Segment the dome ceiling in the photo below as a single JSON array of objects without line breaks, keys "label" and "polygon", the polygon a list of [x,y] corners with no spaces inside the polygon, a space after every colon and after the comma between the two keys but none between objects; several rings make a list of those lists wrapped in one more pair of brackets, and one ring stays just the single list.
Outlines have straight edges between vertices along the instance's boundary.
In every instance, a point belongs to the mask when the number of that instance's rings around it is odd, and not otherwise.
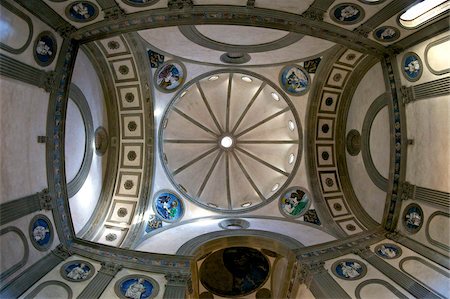
[{"label": "dome ceiling", "polygon": [[293,177],[300,160],[302,134],[297,112],[285,95],[272,83],[256,75],[245,72],[220,72],[207,74],[198,80],[193,80],[177,95],[169,106],[162,121],[160,133],[160,148],[166,172],[174,184],[187,198],[207,208],[224,212],[241,212],[247,209],[253,209],[276,198]]}]

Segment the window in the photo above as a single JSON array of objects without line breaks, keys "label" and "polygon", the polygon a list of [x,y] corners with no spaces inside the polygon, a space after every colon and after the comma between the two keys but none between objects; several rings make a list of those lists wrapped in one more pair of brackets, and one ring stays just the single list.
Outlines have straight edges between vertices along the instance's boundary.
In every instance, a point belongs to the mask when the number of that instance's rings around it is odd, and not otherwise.
[{"label": "window", "polygon": [[400,15],[399,22],[402,26],[408,29],[412,29],[416,28],[425,23],[442,15],[450,9],[450,1],[446,0],[424,0],[407,9],[404,13]]}]

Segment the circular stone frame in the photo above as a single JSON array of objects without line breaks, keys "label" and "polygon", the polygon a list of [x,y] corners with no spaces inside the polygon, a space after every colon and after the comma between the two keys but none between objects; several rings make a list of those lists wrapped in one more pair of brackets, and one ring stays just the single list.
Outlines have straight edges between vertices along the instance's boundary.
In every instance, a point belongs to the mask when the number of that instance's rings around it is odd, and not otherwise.
[{"label": "circular stone frame", "polygon": [[[421,77],[423,73],[423,69],[424,67],[421,59],[417,53],[413,52],[408,52],[403,55],[403,56],[401,64],[401,71],[403,75],[408,81],[413,82],[418,81]],[[406,72],[404,67],[406,60],[409,56],[414,56],[417,60],[419,64],[420,68],[419,74],[418,74],[416,78],[411,78]]]},{"label": "circular stone frame", "polygon": [[151,6],[159,2],[161,0],[148,0],[150,1],[140,3],[134,2],[130,0],[123,0],[121,1],[127,5],[137,7],[144,7]]},{"label": "circular stone frame", "polygon": [[137,274],[135,275],[128,275],[123,277],[116,282],[114,286],[114,290],[117,296],[122,299],[128,299],[130,298],[124,296],[120,291],[120,285],[125,281],[129,279],[137,279],[141,278],[148,281],[153,285],[153,289],[151,295],[145,299],[148,299],[153,298],[158,295],[160,288],[158,282],[154,279],[148,276]]},{"label": "circular stone frame", "polygon": [[[38,214],[31,219],[29,226],[29,237],[32,244],[37,250],[42,251],[47,251],[51,246],[53,242],[54,236],[54,231],[51,220],[45,215],[41,214]],[[40,219],[46,222],[48,226],[50,238],[47,244],[43,246],[39,245],[34,239],[33,234],[33,225],[37,219]]]},{"label": "circular stone frame", "polygon": [[[153,198],[152,205],[155,216],[162,220],[164,222],[170,223],[174,223],[178,222],[183,218],[185,211],[185,206],[180,195],[172,190],[167,189],[163,189],[159,191],[153,196]],[[169,220],[165,219],[160,215],[158,213],[156,207],[156,202],[157,198],[163,193],[169,193],[173,195],[177,198],[180,203],[181,207],[181,213],[178,219],[174,220]]]},{"label": "circular stone frame", "polygon": [[[68,281],[73,282],[82,282],[88,280],[95,274],[96,270],[94,266],[94,265],[87,261],[83,260],[75,260],[64,263],[60,268],[60,273],[61,277]],[[76,280],[69,277],[67,277],[65,269],[68,265],[74,264],[75,263],[81,263],[85,264],[91,269],[88,275],[84,279]]]},{"label": "circular stone frame", "polygon": [[[311,86],[311,79],[310,75],[307,70],[303,67],[299,65],[293,64],[288,64],[290,65],[285,65],[280,71],[278,78],[278,81],[281,88],[288,94],[292,96],[300,96],[306,94],[309,90]],[[300,69],[305,76],[307,77],[308,83],[308,84],[304,90],[297,93],[295,93],[291,92],[286,89],[285,88],[282,82],[282,77],[285,70],[289,68],[293,68],[294,67]]]},{"label": "circular stone frame", "polygon": [[361,135],[358,130],[354,129],[352,129],[347,133],[346,140],[346,147],[348,154],[352,156],[356,156],[360,153],[361,149]]},{"label": "circular stone frame", "polygon": [[[98,6],[90,1],[86,1],[82,0],[83,1],[76,1],[71,3],[66,7],[65,12],[66,17],[70,20],[74,22],[81,23],[86,23],[94,20],[98,17],[99,13],[99,9]],[[75,4],[79,4],[80,3],[86,3],[90,5],[94,8],[94,14],[90,17],[89,18],[84,20],[75,18],[71,16],[70,11],[70,10]]]},{"label": "circular stone frame", "polygon": [[[410,234],[414,234],[420,231],[424,223],[424,215],[423,210],[419,205],[415,203],[411,203],[405,207],[402,214],[402,219],[401,217],[402,224],[406,231],[410,233]],[[407,227],[405,223],[405,219],[407,214],[407,212],[411,207],[415,207],[418,208],[421,213],[421,217],[422,217],[420,225],[417,228],[413,229]]]},{"label": "circular stone frame", "polygon": [[219,227],[226,230],[234,230],[238,228],[229,228],[230,226],[239,227],[239,229],[246,229],[250,227],[250,223],[246,220],[237,218],[229,218],[231,219],[226,219],[219,222]]},{"label": "circular stone frame", "polygon": [[[372,35],[374,39],[380,42],[387,43],[389,43],[395,41],[399,39],[401,34],[399,30],[395,27],[391,26],[382,26],[380,27],[379,27],[374,30],[373,31]],[[382,39],[378,37],[376,33],[380,30],[384,29],[388,29],[387,28],[393,29],[395,32],[394,36],[391,39],[387,40]]]},{"label": "circular stone frame", "polygon": [[[309,210],[312,203],[312,198],[310,194],[305,188],[298,186],[293,186],[286,189],[285,190],[279,197],[278,202],[278,207],[281,214],[286,217],[292,219],[296,219],[302,217]],[[295,216],[288,214],[283,210],[281,203],[281,201],[285,194],[292,191],[296,191],[294,190],[300,190],[304,192],[308,199],[309,200],[307,204],[304,209],[299,215]]]},{"label": "circular stone frame", "polygon": [[[358,280],[364,277],[367,273],[367,267],[362,261],[355,259],[340,259],[338,260],[332,264],[331,269],[334,275],[339,278],[345,280],[353,281],[354,280]],[[341,276],[337,273],[336,268],[341,262],[355,262],[361,265],[362,271],[358,277],[352,278],[346,278]]]},{"label": "circular stone frame", "polygon": [[[383,243],[378,245],[374,248],[375,255],[380,256],[380,257],[386,259],[394,259],[399,258],[402,254],[403,253],[401,247],[397,245],[392,243]],[[386,245],[394,247],[398,250],[398,255],[397,255],[394,257],[387,257],[383,255],[378,254],[378,250],[383,246],[387,246]]]},{"label": "circular stone frame", "polygon": [[[156,70],[153,76],[153,84],[156,88],[159,91],[165,93],[172,93],[181,88],[184,84],[187,77],[187,72],[186,68],[183,63],[179,60],[168,60],[161,64]],[[183,75],[179,82],[179,84],[176,88],[169,90],[161,88],[157,83],[157,77],[162,68],[170,64],[176,64],[180,66],[183,72]]]},{"label": "circular stone frame", "polygon": [[[352,25],[360,22],[364,19],[365,15],[365,12],[363,8],[359,5],[355,3],[345,2],[344,3],[340,3],[334,6],[330,11],[329,15],[331,19],[335,22],[339,24],[346,25]],[[359,17],[352,21],[342,21],[336,18],[334,12],[340,7],[345,5],[348,5],[353,6],[358,9],[360,13]]]},{"label": "circular stone frame", "polygon": [[[36,37],[33,48],[33,56],[37,64],[44,67],[50,65],[54,60],[56,56],[58,49],[56,37],[54,36],[52,32],[48,31],[43,31]],[[52,41],[54,45],[54,53],[50,56],[48,61],[47,62],[43,62],[39,60],[36,52],[36,47],[42,36],[48,36]]]}]

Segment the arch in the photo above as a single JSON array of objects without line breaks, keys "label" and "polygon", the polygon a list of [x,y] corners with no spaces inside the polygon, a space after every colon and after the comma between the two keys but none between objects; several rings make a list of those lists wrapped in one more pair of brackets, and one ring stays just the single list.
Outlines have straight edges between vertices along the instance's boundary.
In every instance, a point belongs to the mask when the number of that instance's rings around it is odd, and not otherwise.
[{"label": "arch", "polygon": [[23,52],[27,49],[31,42],[33,34],[33,25],[31,19],[24,13],[12,5],[5,1],[0,2],[0,6],[2,6],[18,17],[25,21],[28,27],[28,36],[24,44],[19,48],[14,48],[6,44],[0,42],[0,49],[2,49],[13,54],[19,54]]},{"label": "arch", "polygon": [[32,291],[26,296],[23,298],[27,299],[31,299],[36,297],[44,288],[52,285],[59,286],[63,288],[67,291],[67,299],[72,299],[73,297],[73,292],[71,288],[66,284],[60,281],[53,280],[49,280],[44,282],[39,285]]},{"label": "arch", "polygon": [[22,259],[17,263],[12,266],[6,270],[1,272],[0,275],[0,282],[1,282],[21,268],[27,263],[29,255],[29,248],[27,240],[25,235],[21,230],[16,227],[12,226],[10,226],[0,230],[0,236],[1,236],[8,233],[14,233],[18,235],[23,244],[24,249],[24,253]]},{"label": "arch", "polygon": [[358,299],[362,299],[361,294],[362,289],[366,286],[372,284],[376,284],[381,285],[385,287],[390,291],[398,298],[403,299],[407,299],[408,297],[406,296],[396,288],[392,285],[386,281],[379,279],[371,279],[364,281],[358,285],[355,291],[355,297]]},{"label": "arch", "polygon": [[425,232],[427,240],[432,244],[444,250],[449,251],[450,251],[450,246],[435,239],[433,239],[430,233],[430,226],[433,219],[434,218],[438,216],[442,216],[445,217],[450,218],[450,214],[446,212],[440,211],[436,211],[430,215],[427,221],[426,226]]}]

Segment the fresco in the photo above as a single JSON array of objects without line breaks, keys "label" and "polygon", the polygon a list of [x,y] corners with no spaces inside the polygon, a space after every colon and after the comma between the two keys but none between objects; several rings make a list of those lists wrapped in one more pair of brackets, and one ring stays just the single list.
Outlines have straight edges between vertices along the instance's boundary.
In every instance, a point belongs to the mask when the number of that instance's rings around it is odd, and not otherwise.
[{"label": "fresco", "polygon": [[364,10],[358,5],[351,3],[341,3],[333,8],[331,11],[331,18],[338,23],[345,24],[354,24],[360,21],[364,18]]},{"label": "fresco", "polygon": [[266,257],[259,251],[255,249],[247,247],[230,247],[215,252],[211,254],[205,259],[200,268],[200,280],[204,287],[212,293],[224,297],[234,297],[247,295],[255,291],[263,285],[269,277],[270,265]]},{"label": "fresco", "polygon": [[95,271],[94,267],[91,263],[81,260],[71,261],[66,263],[61,267],[60,272],[61,276],[65,279],[74,282],[79,282],[87,280],[93,276]]},{"label": "fresco", "polygon": [[419,231],[423,224],[423,212],[420,206],[416,204],[412,203],[414,204],[409,204],[405,209],[403,215],[403,224],[407,231],[411,233],[416,233]]},{"label": "fresco", "polygon": [[297,218],[303,215],[308,209],[311,203],[311,201],[307,194],[299,187],[294,187],[288,189],[280,198],[279,206],[281,213],[288,217]]},{"label": "fresco", "polygon": [[53,240],[53,230],[50,219],[44,215],[37,215],[31,220],[29,230],[30,235],[30,239],[34,247],[39,250],[44,251],[48,249],[51,245]]},{"label": "fresco", "polygon": [[399,257],[402,253],[402,251],[400,247],[394,244],[388,243],[378,245],[375,249],[375,253],[381,257],[385,258],[386,259],[394,259]]},{"label": "fresco", "polygon": [[416,81],[421,77],[423,69],[423,65],[421,61],[421,60],[417,54],[412,52],[409,52],[404,55],[402,62],[402,72],[405,77],[408,81]]},{"label": "fresco", "polygon": [[390,26],[384,26],[376,29],[373,34],[374,38],[379,41],[384,42],[391,42],[396,40],[400,37],[400,33],[398,29],[394,27]]},{"label": "fresco", "polygon": [[288,65],[283,68],[280,73],[279,79],[281,87],[288,93],[294,96],[298,96],[306,93],[309,89],[311,80],[308,73],[305,69],[300,66],[294,65]]},{"label": "fresco", "polygon": [[56,56],[57,48],[57,44],[56,39],[52,33],[48,31],[43,31],[45,32],[40,33],[36,39],[34,47],[34,52],[33,52],[35,60],[39,65],[43,66],[47,66],[51,64]]},{"label": "fresco", "polygon": [[349,280],[356,280],[362,278],[367,272],[367,268],[362,262],[355,260],[351,259],[348,259],[344,260],[340,260],[336,262],[332,265],[332,270],[334,274],[338,277],[342,279]]},{"label": "fresco", "polygon": [[186,75],[186,71],[184,65],[180,62],[175,61],[171,60],[173,61],[168,61],[159,66],[155,73],[155,85],[157,89],[163,92],[169,93],[174,91],[180,87],[184,82]]},{"label": "fresco", "polygon": [[178,196],[173,193],[169,191],[164,191],[157,194],[154,201],[154,211],[157,215],[156,216],[167,222],[175,222],[179,221],[182,217],[184,213],[184,207],[181,200]]},{"label": "fresco", "polygon": [[156,296],[159,291],[159,287],[156,281],[150,277],[139,275],[130,275],[123,278],[116,283],[115,287],[115,291],[117,295],[121,298],[144,299],[152,298]]},{"label": "fresco", "polygon": [[94,4],[88,1],[76,1],[69,5],[66,9],[66,16],[71,20],[77,22],[87,22],[91,21],[96,18],[99,12],[97,6]]}]

